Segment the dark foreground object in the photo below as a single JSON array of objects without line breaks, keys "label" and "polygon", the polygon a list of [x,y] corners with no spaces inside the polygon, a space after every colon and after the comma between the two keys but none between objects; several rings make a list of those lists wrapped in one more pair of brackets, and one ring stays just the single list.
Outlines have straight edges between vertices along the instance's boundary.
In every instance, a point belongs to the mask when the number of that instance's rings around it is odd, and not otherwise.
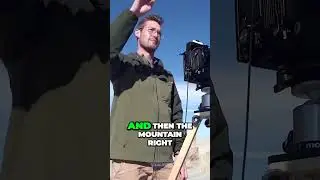
[{"label": "dark foreground object", "polygon": [[0,3],[0,21],[1,25],[0,36],[0,55],[9,71],[13,98],[13,106],[5,149],[3,167],[1,179],[8,180],[98,180],[107,179],[109,175],[108,141],[109,133],[109,85],[108,61],[109,29],[109,9],[108,2],[103,1],[102,5],[94,4],[89,1],[67,1],[64,5],[56,2],[44,3],[35,0],[29,1],[6,0]]}]

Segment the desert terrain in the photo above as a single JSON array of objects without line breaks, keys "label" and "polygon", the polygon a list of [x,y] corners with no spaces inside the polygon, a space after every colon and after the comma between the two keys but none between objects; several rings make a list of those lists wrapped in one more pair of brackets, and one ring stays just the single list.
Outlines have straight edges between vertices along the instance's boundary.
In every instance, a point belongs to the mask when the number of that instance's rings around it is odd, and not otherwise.
[{"label": "desert terrain", "polygon": [[191,148],[190,148],[188,156],[186,160],[186,164],[188,175],[188,180],[209,180],[210,178],[210,141],[209,137],[207,138],[197,138],[194,142]]}]

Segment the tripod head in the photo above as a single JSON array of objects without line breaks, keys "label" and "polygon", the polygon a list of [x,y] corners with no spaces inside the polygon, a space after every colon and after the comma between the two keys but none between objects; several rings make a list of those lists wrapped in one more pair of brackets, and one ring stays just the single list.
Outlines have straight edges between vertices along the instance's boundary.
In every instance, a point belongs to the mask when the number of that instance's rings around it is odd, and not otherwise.
[{"label": "tripod head", "polygon": [[[241,63],[249,63],[254,67],[275,71],[277,76],[276,83],[274,87],[274,93],[278,93],[287,88],[291,88],[292,95],[299,98],[310,99],[306,103],[295,108],[293,112],[293,124],[294,128],[288,137],[287,141],[284,146],[285,155],[277,155],[269,157],[269,167],[280,167],[275,164],[277,164],[310,157],[320,156],[320,116],[316,113],[320,113],[320,56],[318,43],[320,40],[320,25],[316,23],[320,16],[320,5],[319,1],[313,0],[304,1],[294,0],[262,0],[258,1],[254,0],[236,0],[236,22],[237,60]],[[279,168],[292,173],[298,170],[291,165],[290,168]]]},{"label": "tripod head", "polygon": [[212,87],[212,83],[210,75],[210,49],[208,46],[197,40],[193,40],[186,44],[186,52],[182,53],[183,57],[184,81],[191,83],[196,84],[196,91],[200,90],[205,93],[202,97],[202,101],[197,111],[193,112],[197,114],[197,119],[206,119],[205,124],[208,127],[210,127],[210,88]]}]

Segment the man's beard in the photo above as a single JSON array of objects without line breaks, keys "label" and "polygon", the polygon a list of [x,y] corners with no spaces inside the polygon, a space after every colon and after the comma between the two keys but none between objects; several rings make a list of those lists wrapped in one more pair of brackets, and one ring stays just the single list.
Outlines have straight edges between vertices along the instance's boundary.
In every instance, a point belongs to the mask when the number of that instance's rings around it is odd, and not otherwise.
[{"label": "man's beard", "polygon": [[145,46],[141,44],[141,48],[142,46],[147,52],[152,53],[153,53],[157,50],[158,46],[159,45],[149,46]]}]

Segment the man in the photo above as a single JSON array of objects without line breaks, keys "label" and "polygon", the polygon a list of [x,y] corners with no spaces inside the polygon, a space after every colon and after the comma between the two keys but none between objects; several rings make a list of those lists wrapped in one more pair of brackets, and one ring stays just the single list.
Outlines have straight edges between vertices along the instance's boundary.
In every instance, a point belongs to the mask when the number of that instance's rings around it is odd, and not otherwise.
[{"label": "man", "polygon": [[[145,120],[153,122],[170,122],[175,123],[182,122],[182,111],[181,102],[171,73],[164,68],[161,60],[155,57],[155,52],[160,44],[161,36],[161,26],[163,22],[162,17],[155,15],[150,15],[141,20],[134,32],[134,28],[138,21],[138,18],[142,16],[152,9],[154,1],[150,0],[134,0],[133,4],[130,9],[123,12],[111,25],[110,63],[111,67],[111,79],[114,89],[114,97],[111,114],[111,144],[110,159],[113,160],[112,167],[112,175],[111,179],[117,180],[119,179],[123,180],[130,179],[136,180],[145,179],[152,179],[167,180],[170,174],[173,164],[172,155],[177,156],[185,138],[175,138],[172,146],[160,147],[148,147],[146,139],[136,137],[138,132],[126,130],[129,122]],[[137,41],[137,51],[128,55],[121,54],[121,51],[133,31]],[[180,173],[180,180],[185,177],[185,173]]]}]

